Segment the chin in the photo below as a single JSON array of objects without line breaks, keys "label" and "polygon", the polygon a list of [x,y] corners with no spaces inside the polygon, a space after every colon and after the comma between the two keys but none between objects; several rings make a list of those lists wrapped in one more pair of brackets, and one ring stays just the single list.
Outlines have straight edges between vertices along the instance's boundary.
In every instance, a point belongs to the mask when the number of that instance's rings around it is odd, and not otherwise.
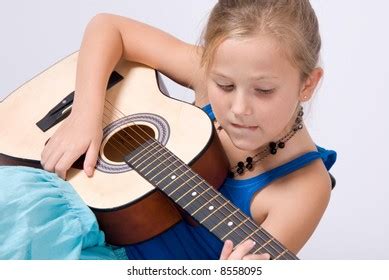
[{"label": "chin", "polygon": [[258,144],[260,143],[249,141],[246,140],[248,139],[238,139],[230,138],[234,146],[241,150],[248,151],[254,151],[258,149],[258,148],[262,146]]},{"label": "chin", "polygon": [[258,139],[262,139],[264,134],[260,133],[255,133],[245,137],[244,135],[236,134],[236,132],[232,130],[233,131],[228,131],[228,129],[225,129],[225,131],[229,137],[233,145],[237,148],[241,150],[248,151],[256,151],[266,143],[259,143]]}]

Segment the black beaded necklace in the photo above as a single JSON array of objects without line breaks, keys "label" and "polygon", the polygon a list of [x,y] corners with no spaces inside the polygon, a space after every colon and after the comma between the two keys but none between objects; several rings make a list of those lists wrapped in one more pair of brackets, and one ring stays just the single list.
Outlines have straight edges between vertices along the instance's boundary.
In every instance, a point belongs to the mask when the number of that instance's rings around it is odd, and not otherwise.
[{"label": "black beaded necklace", "polygon": [[[303,114],[304,116],[303,108],[300,104],[298,113],[293,126],[291,130],[284,136],[275,142],[271,142],[262,150],[253,156],[248,156],[244,162],[240,161],[234,166],[229,170],[228,176],[232,178],[238,175],[242,175],[245,170],[252,170],[253,165],[261,161],[271,154],[272,155],[276,155],[278,148],[282,149],[285,147],[285,143],[289,140],[295,135],[297,131],[303,129],[302,119]],[[216,129],[220,130],[223,128],[220,126]]]}]

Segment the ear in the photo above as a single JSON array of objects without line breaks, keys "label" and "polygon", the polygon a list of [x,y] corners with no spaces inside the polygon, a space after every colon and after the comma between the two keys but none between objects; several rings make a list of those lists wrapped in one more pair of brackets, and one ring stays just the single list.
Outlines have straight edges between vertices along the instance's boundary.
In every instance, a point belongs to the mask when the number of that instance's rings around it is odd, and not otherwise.
[{"label": "ear", "polygon": [[322,68],[320,67],[316,67],[306,79],[303,83],[303,85],[299,95],[299,99],[301,102],[305,102],[309,100],[312,96],[317,85],[322,77],[324,72]]}]

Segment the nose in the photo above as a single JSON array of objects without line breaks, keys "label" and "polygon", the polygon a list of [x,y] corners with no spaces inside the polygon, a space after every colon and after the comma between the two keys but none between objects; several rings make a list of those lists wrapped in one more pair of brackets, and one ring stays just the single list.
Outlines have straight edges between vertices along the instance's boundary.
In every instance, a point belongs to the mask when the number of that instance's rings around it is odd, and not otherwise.
[{"label": "nose", "polygon": [[232,114],[233,112],[236,116],[251,115],[252,113],[252,108],[250,100],[249,101],[250,98],[242,93],[237,92],[234,97],[232,101],[231,108]]}]

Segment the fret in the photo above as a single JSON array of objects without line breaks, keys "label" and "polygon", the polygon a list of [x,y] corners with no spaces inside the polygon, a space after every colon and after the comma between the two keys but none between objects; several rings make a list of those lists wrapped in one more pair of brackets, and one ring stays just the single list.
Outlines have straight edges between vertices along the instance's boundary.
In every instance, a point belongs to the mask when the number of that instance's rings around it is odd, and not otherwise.
[{"label": "fret", "polygon": [[[177,159],[167,151],[162,150],[161,153],[155,154],[154,154],[149,158],[147,159],[151,160],[148,162],[144,161],[137,164],[137,169],[139,169],[141,173],[142,172],[151,165],[153,165],[153,163],[158,161],[158,160],[162,163],[166,163],[165,165],[168,167],[173,163],[171,162]],[[156,163],[154,167],[158,167],[160,165]],[[143,166],[141,165],[145,163],[147,163],[147,164]],[[154,169],[151,169],[147,172],[150,172]]]},{"label": "fret", "polygon": [[[154,142],[148,143],[149,141],[144,142],[148,144],[145,148],[143,145],[143,144],[136,149],[135,151],[138,151],[135,156],[134,156],[130,159],[129,159],[134,166],[136,165],[137,161],[138,161],[148,154],[154,151],[154,149],[158,148],[160,146],[158,145],[154,145]],[[141,155],[139,158],[135,159],[140,153]],[[152,147],[151,148],[151,149],[148,148]]]},{"label": "fret", "polygon": [[[247,236],[244,237],[244,239],[236,240],[235,238],[235,240],[232,238],[228,238],[232,240],[234,244],[240,244],[244,242],[245,240],[250,239],[254,240],[255,242],[255,239],[251,237],[254,235],[259,231],[260,231],[260,228],[258,228],[256,229]],[[225,241],[223,238],[222,241]],[[238,245],[234,246],[236,247]],[[257,241],[256,242],[257,244]]]},{"label": "fret", "polygon": [[[161,188],[164,192],[165,190],[165,189],[169,187],[173,182],[177,182],[178,179],[183,180],[183,178],[180,178],[190,171],[192,170],[188,169],[177,177],[176,178],[175,180],[165,186],[166,187]],[[193,177],[189,177],[189,179],[180,184],[181,186],[185,185],[188,181],[195,177],[196,176],[191,176]],[[175,194],[173,193],[176,191],[172,191],[174,192],[169,193],[169,195]]]},{"label": "fret", "polygon": [[[153,145],[153,141],[150,139],[138,147],[130,153],[125,156],[125,161],[130,164],[131,164],[130,167],[134,166],[133,165],[133,162],[138,155],[142,154],[143,151]],[[142,145],[147,144],[147,146],[145,147]]]},{"label": "fret", "polygon": [[[148,172],[143,175],[147,176],[150,180],[152,180],[157,176],[168,169],[171,169],[169,170],[175,172],[175,169],[172,170],[172,168],[178,167],[173,164],[179,161],[177,159],[173,157],[173,161],[171,161],[170,157],[166,159],[166,161],[169,160],[168,164],[167,164],[161,169],[159,169],[161,165],[157,165],[153,168],[152,169],[147,171]],[[154,173],[152,172],[157,171],[157,173]],[[152,175],[154,176],[151,176]]]},{"label": "fret", "polygon": [[280,259],[281,255],[282,256],[287,252],[289,251],[286,249],[284,251],[273,259],[274,260]]},{"label": "fret", "polygon": [[269,234],[266,230],[262,229],[261,230],[258,234],[257,232],[257,238],[259,238],[262,240],[269,240],[262,246],[256,249],[255,252],[256,252],[262,249],[262,247],[273,257],[274,257],[278,255],[286,249],[282,244]]},{"label": "fret", "polygon": [[163,172],[160,173],[155,176],[151,177],[151,179],[156,180],[158,177],[158,181],[155,183],[159,185],[159,187],[165,186],[168,182],[164,182],[166,179],[175,180],[179,174],[182,174],[179,172],[185,172],[189,169],[183,165],[179,164],[180,165],[168,166],[170,168],[164,168]]},{"label": "fret", "polygon": [[174,165],[169,168],[165,168],[156,172],[157,168],[154,168],[151,172],[147,172],[145,176],[148,177],[162,190],[175,200],[177,197],[181,197],[185,193],[189,192],[198,176],[188,167],[185,165]]},{"label": "fret", "polygon": [[237,208],[232,205],[228,205],[226,211],[234,214],[229,216],[228,222],[223,223],[219,225],[217,229],[212,232],[222,240],[225,241],[228,235],[228,239],[232,240],[234,244],[238,244],[243,240],[251,237],[250,233],[252,233],[258,228],[252,226],[252,222],[249,217],[248,217]]},{"label": "fret", "polygon": [[154,185],[161,189],[166,186],[166,183],[172,184],[174,181],[176,186],[180,183],[177,180],[178,176],[182,170],[182,166],[178,166],[174,165],[175,166],[166,165],[168,166],[162,166],[162,169],[157,168],[152,171],[148,172],[147,175],[143,175],[147,178],[154,183]]},{"label": "fret", "polygon": [[[275,256],[282,255],[278,257],[280,257],[285,253],[288,251],[284,248],[281,249],[281,251],[279,251],[271,245],[271,241],[272,243],[274,241],[274,237],[271,237],[271,238],[261,245],[262,241],[264,240],[261,240],[261,242],[259,242],[254,239],[255,243],[256,242],[254,247],[251,251],[250,253],[254,254],[258,254],[269,253],[271,257],[271,259],[274,259]],[[235,246],[234,246],[233,250],[234,249],[239,245],[248,239],[250,238],[245,238],[244,240]],[[263,250],[263,251],[260,250],[264,249]],[[260,245],[259,247],[257,246]],[[281,254],[279,253],[282,252]]]},{"label": "fret", "polygon": [[184,183],[185,182],[183,178],[180,177],[185,176],[185,173],[189,173],[189,171],[187,170],[180,175],[176,172],[173,173],[177,175],[168,174],[165,179],[163,179],[164,184],[158,184],[158,187],[165,193],[175,201],[177,197],[180,197],[183,193],[187,192],[190,187],[189,185]]},{"label": "fret", "polygon": [[[197,180],[198,180],[197,176],[188,170],[187,173],[189,173],[175,180],[174,184],[176,184],[175,187],[170,187],[168,192],[165,188],[164,190],[176,203],[182,207],[186,202],[187,200],[197,196],[200,191],[201,193],[201,189],[197,189],[196,179]],[[182,178],[185,177],[187,178]]]},{"label": "fret", "polygon": [[[222,196],[215,196],[207,202],[207,199],[203,199],[203,197],[192,204],[185,210],[200,223],[208,229],[212,228],[216,224],[220,222],[220,220],[224,218],[223,210],[221,210],[225,208],[223,206],[228,202],[224,200],[221,201],[216,198],[222,199]],[[203,204],[200,204],[201,200],[205,200]],[[189,212],[188,209],[192,209]]]},{"label": "fret", "polygon": [[[175,180],[178,178],[177,175],[179,171],[183,171],[180,169],[184,166],[179,165],[175,165],[171,166],[170,165],[166,166],[156,174],[152,177],[149,178],[152,180],[153,180],[159,185],[165,186],[165,184],[162,184],[160,183],[167,179]],[[158,180],[155,180],[158,175],[161,175],[162,178],[158,178]],[[186,172],[186,168],[185,171],[183,172]]]},{"label": "fret", "polygon": [[[201,208],[205,208],[207,205],[208,204],[215,203],[212,201],[216,200],[217,197],[218,199],[218,195],[213,196],[210,200],[206,200],[208,201],[200,207],[197,207],[197,209],[193,211],[187,211],[193,216],[194,216],[204,209]],[[212,205],[207,208],[211,211],[214,209],[214,206]],[[186,206],[194,206],[190,204],[189,204]],[[185,210],[188,210],[186,207]],[[216,203],[218,202],[216,201],[215,201]],[[209,208],[212,207],[211,209]],[[199,218],[198,220],[200,220]]]},{"label": "fret", "polygon": [[[267,252],[272,256],[276,256],[281,252],[285,250],[285,248],[277,244],[275,239],[270,237],[263,228],[257,226],[251,219],[240,212],[237,212],[237,214],[232,216],[230,225],[234,224],[234,219],[240,221],[245,219],[245,221],[240,223],[240,224],[231,230],[228,228],[226,223],[222,224],[218,229],[218,233],[213,232],[218,236],[222,236],[219,238],[224,241],[227,235],[236,245],[243,242],[248,239],[252,239],[256,242],[257,250],[252,253],[256,253],[263,249]],[[224,237],[221,232],[229,232]],[[247,234],[251,232],[248,236]]]},{"label": "fret", "polygon": [[[163,172],[156,176],[153,180],[155,186],[162,190],[175,201],[178,197],[182,196],[186,192],[187,192],[190,187],[189,183],[184,184],[186,177],[191,174],[188,169],[183,166],[176,168],[176,170],[170,170]],[[187,173],[183,175],[182,173]],[[181,177],[180,176],[181,173]]]},{"label": "fret", "polygon": [[[218,194],[212,187],[208,185],[206,181],[202,177],[198,177],[193,180],[194,181],[191,188],[186,195],[179,198],[179,203],[182,208],[192,215],[197,213],[201,208],[205,206],[206,203],[210,203]],[[192,191],[191,196],[188,195],[189,191]]]},{"label": "fret", "polygon": [[[182,171],[180,166],[174,170],[171,170],[171,173],[168,173],[161,179],[157,183],[160,189],[166,192],[166,188],[173,184],[177,184],[174,186],[181,185],[182,185],[182,178],[180,178],[180,176],[189,171],[186,168],[184,172],[182,172]],[[181,172],[181,174],[178,172]],[[180,181],[181,179],[181,183]]]},{"label": "fret", "polygon": [[298,260],[298,257],[293,253],[289,250],[288,250],[285,255],[285,259],[288,260]]},{"label": "fret", "polygon": [[[164,179],[166,179],[167,173],[166,171],[171,172],[175,172],[184,166],[178,165],[178,166],[174,164],[175,165],[167,165],[162,169],[158,170],[154,169],[150,170],[147,174],[148,179],[151,181],[155,182],[156,184],[161,182]],[[174,162],[175,163],[179,163],[179,159],[178,161],[175,157]],[[171,170],[166,170],[169,169]]]},{"label": "fret", "polygon": [[240,228],[240,227],[248,221],[251,219],[248,217],[246,217],[245,220],[244,220],[239,224],[236,226],[225,235],[220,238],[223,241],[227,239],[227,235],[228,236],[233,233],[234,233],[235,230]]},{"label": "fret", "polygon": [[213,232],[215,228],[216,228],[223,223],[226,219],[231,218],[229,217],[233,215],[240,210],[236,209],[235,211],[231,213],[217,224],[212,228],[211,227],[210,231]]},{"label": "fret", "polygon": [[219,210],[224,208],[223,207],[228,203],[226,200],[225,202],[206,217],[202,220],[201,219],[200,223],[204,223],[205,221],[211,217],[214,217],[215,213]]},{"label": "fret", "polygon": [[[137,167],[141,173],[142,171],[146,177],[149,172],[151,172],[154,168],[158,168],[161,164],[164,164],[167,160],[167,164],[164,165],[167,167],[171,166],[172,162],[171,163],[170,158],[173,158],[174,161],[175,159],[170,155],[169,154],[166,158],[166,154],[168,154],[169,153],[165,153],[157,156],[154,155],[149,158],[147,158],[143,161],[137,165]],[[153,167],[151,170],[146,170],[148,173],[145,173],[144,170],[150,166]],[[143,162],[144,163],[148,163],[146,165],[142,167]],[[154,167],[152,166],[155,162],[156,163]]]},{"label": "fret", "polygon": [[258,228],[249,235],[248,234],[247,239],[252,238],[250,239],[254,239],[251,237],[257,233],[257,232],[261,230],[260,226],[259,228]]},{"label": "fret", "polygon": [[[181,207],[185,209],[186,207],[195,201],[197,200],[195,199],[202,197],[202,195],[206,194],[211,188],[207,188],[192,200],[188,202],[188,203]],[[178,198],[176,200],[177,203],[183,198],[191,191],[195,189],[195,188],[200,185],[205,181],[201,181],[195,185],[181,196]]]},{"label": "fret", "polygon": [[275,238],[273,237],[271,237],[267,242],[263,243],[260,247],[256,249],[253,253],[256,253],[263,248],[268,244]]}]

